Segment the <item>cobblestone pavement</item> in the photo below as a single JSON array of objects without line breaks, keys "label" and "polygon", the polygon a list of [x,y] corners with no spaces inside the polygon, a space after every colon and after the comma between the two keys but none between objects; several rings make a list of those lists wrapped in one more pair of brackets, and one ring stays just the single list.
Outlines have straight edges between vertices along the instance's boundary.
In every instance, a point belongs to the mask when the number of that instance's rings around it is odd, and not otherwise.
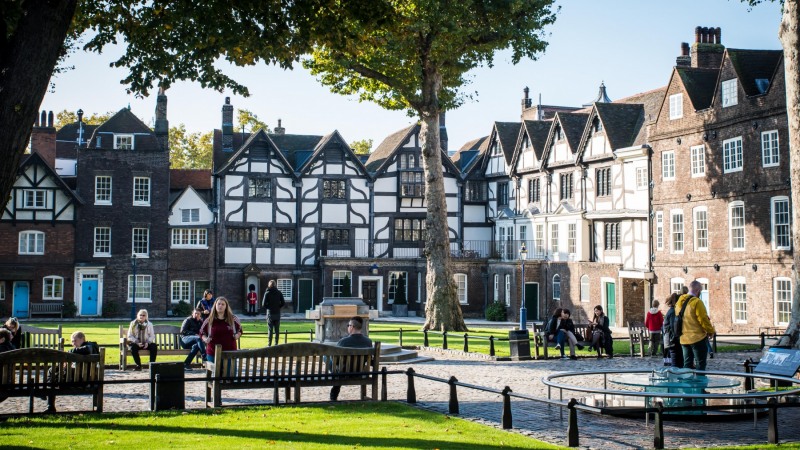
[{"label": "cobblestone pavement", "polygon": [[[543,376],[560,371],[584,371],[636,369],[651,370],[662,366],[659,358],[618,357],[611,359],[582,358],[576,361],[552,359],[545,361],[498,361],[452,352],[422,351],[422,355],[433,356],[436,360],[413,366],[417,373],[445,379],[455,376],[461,382],[502,390],[507,385],[516,393],[541,398],[548,397],[548,388],[540,381]],[[665,444],[668,448],[731,445],[762,444],[767,442],[767,417],[755,420],[750,416],[744,419],[715,422],[688,422],[666,421],[664,426]],[[648,424],[643,417],[627,419],[579,413],[580,444],[582,448],[615,449],[652,448],[654,431],[652,420]],[[557,407],[520,399],[512,399],[513,426],[516,431],[555,444],[566,445],[567,427],[567,411]],[[148,411],[150,388],[148,372],[108,370],[105,380],[128,380],[140,383],[110,384],[105,387],[104,408],[106,412]],[[500,395],[459,387],[458,394],[461,417],[494,426],[500,425],[502,400]],[[415,382],[418,407],[444,413],[448,412],[449,388],[447,384],[417,378]],[[778,419],[781,443],[800,443],[800,410],[793,408],[779,409]],[[272,403],[272,390],[229,391],[223,392],[223,406]],[[205,374],[199,369],[186,373],[186,408],[204,408],[204,387],[200,380]],[[709,370],[742,371],[738,364],[753,353],[716,354],[709,364]],[[57,398],[57,411],[87,411],[91,409],[91,398],[87,396]],[[405,401],[407,389],[407,375],[389,375],[388,380],[388,399]],[[328,401],[328,388],[305,388],[302,392],[302,402]],[[5,413],[26,413],[28,400],[15,398],[1,403]],[[574,385],[602,387],[602,376],[585,375],[570,380]],[[343,387],[340,400],[358,400],[359,389],[355,387]],[[46,401],[35,399],[35,412],[46,409]],[[387,370],[407,370],[407,365],[390,365]],[[563,399],[583,394],[566,392]],[[554,390],[553,398],[560,394]]]}]

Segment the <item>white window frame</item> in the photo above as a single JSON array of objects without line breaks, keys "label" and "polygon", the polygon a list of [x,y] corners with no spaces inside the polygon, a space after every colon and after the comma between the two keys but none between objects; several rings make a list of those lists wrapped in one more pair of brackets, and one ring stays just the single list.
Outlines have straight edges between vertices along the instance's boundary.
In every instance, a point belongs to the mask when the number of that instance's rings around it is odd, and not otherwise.
[{"label": "white window frame", "polygon": [[[742,276],[732,277],[730,282],[731,302],[732,322],[738,324],[747,324],[747,288],[746,278]],[[737,292],[737,287],[741,287],[744,289]]]},{"label": "white window frame", "polygon": [[510,306],[511,304],[511,275],[507,274],[505,276],[505,302],[506,306]]},{"label": "white window frame", "polygon": [[207,238],[208,230],[204,228],[175,228],[171,230],[171,248],[208,248],[208,240]]},{"label": "white window frame", "polygon": [[733,106],[738,104],[738,78],[734,78],[728,80],[722,81],[721,86],[722,108]]},{"label": "white window frame", "polygon": [[675,277],[670,279],[670,283],[669,285],[670,289],[670,293],[676,293],[681,295],[682,288],[686,286],[685,279],[681,277]]},{"label": "white window frame", "polygon": [[741,136],[730,139],[723,140],[723,173],[728,173],[739,172],[743,170],[743,150],[742,137]]},{"label": "white window frame", "polygon": [[[670,211],[670,238],[671,248],[670,246],[671,253],[678,254],[683,254],[685,249],[685,223],[683,210],[679,209],[675,209]],[[679,216],[680,220],[675,219]]]},{"label": "white window frame", "polygon": [[[293,286],[292,279],[282,279],[278,278],[280,279],[276,279],[276,288],[283,294],[284,298],[287,302],[291,302],[293,297]],[[351,282],[351,291],[352,289],[352,280]],[[407,292],[407,298],[408,296],[408,290]]]},{"label": "white window frame", "polygon": [[545,254],[544,247],[544,224],[536,224],[535,227],[534,246],[535,244],[535,254],[538,258]]},{"label": "white window frame", "polygon": [[43,189],[24,189],[22,192],[22,205],[24,209],[47,209],[47,191]]},{"label": "white window frame", "polygon": [[662,179],[665,181],[670,181],[675,180],[675,151],[666,151],[662,153]]},{"label": "white window frame", "polygon": [[64,277],[52,275],[43,278],[43,289],[42,300],[63,300],[64,296]]},{"label": "white window frame", "polygon": [[137,258],[149,258],[149,228],[133,227],[131,236],[132,240],[131,243],[132,245],[131,250],[132,254],[135,254]]},{"label": "white window frame", "polygon": [[644,190],[648,188],[648,184],[647,167],[640,167],[636,169],[636,190]]},{"label": "white window frame", "polygon": [[[111,205],[113,200],[113,193],[112,189],[113,185],[113,180],[111,176],[104,175],[100,175],[95,177],[95,196],[94,205]],[[107,180],[107,186],[102,185],[104,180]],[[104,194],[107,192],[107,200]]]},{"label": "white window frame", "polygon": [[191,282],[187,280],[172,280],[171,283],[171,303],[175,304],[181,302],[179,301],[184,301],[191,304]]},{"label": "white window frame", "polygon": [[683,117],[683,97],[682,93],[678,93],[669,96],[669,120],[674,120],[679,119]]},{"label": "white window frame", "polygon": [[494,297],[494,302],[498,302],[499,300],[499,274],[494,274],[494,294],[493,299]]},{"label": "white window frame", "polygon": [[135,143],[134,134],[114,134],[114,149],[127,150],[133,150]]},{"label": "white window frame", "polygon": [[[710,317],[711,312],[710,305],[711,301],[710,296],[710,292],[708,288],[709,284],[709,280],[706,278],[699,278],[695,279],[701,284],[701,290],[699,298],[703,301],[707,313]],[[704,302],[703,297],[707,298]]]},{"label": "white window frame", "polygon": [[555,274],[552,279],[553,289],[553,300],[556,301],[560,301],[561,299],[561,278],[560,274]]},{"label": "white window frame", "polygon": [[468,279],[466,274],[462,273],[457,273],[453,275],[453,276],[457,289],[457,297],[460,304],[464,305],[468,304]]},{"label": "white window frame", "polygon": [[659,250],[664,250],[664,238],[663,240],[664,233],[664,229],[663,212],[659,211],[655,213],[656,249]]},{"label": "white window frame", "polygon": [[[777,277],[773,279],[774,316],[774,324],[777,326],[787,326],[791,321],[792,300],[793,291],[791,278],[785,277]],[[785,320],[780,320],[784,318],[785,316]]]},{"label": "white window frame", "polygon": [[[729,241],[729,246],[731,251],[745,251],[746,247],[746,213],[744,203],[743,201],[734,201],[729,204],[728,211]],[[734,225],[734,211],[740,209],[741,209],[741,219],[737,218],[737,223]],[[741,230],[741,238],[735,235],[735,231]],[[738,245],[739,238],[741,241],[741,246]]]},{"label": "white window frame", "polygon": [[698,177],[703,177],[706,175],[705,166],[705,145],[700,145],[698,146],[693,146],[690,148],[691,162],[691,175],[693,178]]},{"label": "white window frame", "polygon": [[590,294],[590,280],[588,275],[585,274],[580,277],[580,301],[583,303],[588,303],[591,301]]},{"label": "white window frame", "polygon": [[200,208],[188,208],[186,209],[181,209],[181,223],[200,223]]},{"label": "white window frame", "polygon": [[559,223],[552,223],[550,233],[551,231],[551,250],[553,254],[559,253]]},{"label": "white window frame", "polygon": [[577,250],[577,227],[575,223],[570,223],[566,226],[568,227],[567,244],[567,250],[569,254],[575,254]]},{"label": "white window frame", "polygon": [[[94,227],[93,252],[93,257],[111,257],[111,227]],[[98,251],[101,243],[105,243],[105,248],[108,251]],[[105,231],[108,231],[104,237],[99,234]],[[105,238],[104,241],[100,239]]]},{"label": "white window frame", "polygon": [[151,177],[133,177],[133,196],[132,200],[134,206],[150,206],[151,198]]},{"label": "white window frame", "polygon": [[770,130],[761,133],[762,159],[762,167],[776,167],[780,165],[779,135],[777,130]]},{"label": "white window frame", "polygon": [[[791,213],[789,196],[778,196],[771,199],[771,234],[772,248],[776,250],[791,250]],[[785,233],[779,231],[779,227],[785,229]],[[782,246],[778,241],[783,241]],[[778,204],[782,205],[779,209]]]},{"label": "white window frame", "polygon": [[527,239],[527,226],[525,225],[520,225],[519,230],[519,239],[523,244]]},{"label": "white window frame", "polygon": [[18,253],[20,255],[44,255],[45,249],[45,233],[37,230],[27,230],[19,232]]},{"label": "white window frame", "polygon": [[[136,302],[147,303],[152,302],[152,276],[147,274],[136,274]],[[133,301],[133,276],[132,274],[128,276],[127,302],[130,303]]]},{"label": "white window frame", "polygon": [[342,292],[343,280],[349,275],[351,286],[351,295],[352,293],[352,285],[353,281],[352,272],[350,271],[334,270],[332,274],[332,297],[341,297]]},{"label": "white window frame", "polygon": [[708,216],[707,207],[703,206],[694,208],[693,213],[694,243],[694,251],[708,251],[709,243]]}]

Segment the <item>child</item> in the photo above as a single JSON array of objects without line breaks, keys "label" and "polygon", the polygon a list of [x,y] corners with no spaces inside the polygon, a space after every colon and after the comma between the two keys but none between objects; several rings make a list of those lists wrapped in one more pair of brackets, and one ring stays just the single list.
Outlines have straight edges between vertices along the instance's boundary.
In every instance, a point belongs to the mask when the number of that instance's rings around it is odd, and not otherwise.
[{"label": "child", "polygon": [[4,328],[0,328],[0,353],[7,351],[15,350],[16,348],[12,342],[12,333],[8,330]]},{"label": "child", "polygon": [[662,343],[662,328],[664,320],[664,316],[659,310],[659,300],[652,300],[652,306],[646,315],[645,324],[649,331],[651,340],[649,350],[650,356],[655,356]]},{"label": "child", "polygon": [[248,315],[256,316],[257,295],[255,291],[256,289],[254,284],[249,284],[249,291],[247,295],[248,307]]}]

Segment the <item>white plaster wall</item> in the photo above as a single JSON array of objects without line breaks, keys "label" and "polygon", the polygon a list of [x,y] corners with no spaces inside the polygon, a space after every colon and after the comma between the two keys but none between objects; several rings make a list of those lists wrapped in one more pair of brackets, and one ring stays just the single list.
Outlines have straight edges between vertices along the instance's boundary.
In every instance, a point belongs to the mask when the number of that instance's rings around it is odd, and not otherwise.
[{"label": "white plaster wall", "polygon": [[243,177],[238,175],[227,175],[225,178],[225,192],[223,192],[223,195],[230,196],[244,196],[246,186],[243,184]]},{"label": "white plaster wall", "polygon": [[603,133],[603,135],[595,135],[591,138],[591,142],[589,152],[590,156],[594,157],[602,155],[609,151],[609,148],[606,137]]},{"label": "white plaster wall", "polygon": [[464,205],[464,209],[463,213],[465,222],[483,222],[485,219],[485,207],[481,205],[482,206],[472,205]]},{"label": "white plaster wall", "polygon": [[[317,209],[317,202],[304,202],[301,206],[301,216],[305,222],[312,223],[316,223],[321,222],[319,215],[321,209]],[[315,213],[309,215],[309,214],[316,209]]]},{"label": "white plaster wall", "polygon": [[249,222],[271,222],[272,218],[272,203],[256,202],[247,202],[247,211],[245,220]]},{"label": "white plaster wall", "polygon": [[276,200],[281,199],[288,199],[293,197],[296,193],[296,189],[293,185],[292,179],[288,178],[275,178],[275,194]]},{"label": "white plaster wall", "polygon": [[267,173],[268,169],[268,162],[264,161],[254,161],[250,160],[250,168],[252,173]]},{"label": "white plaster wall", "polygon": [[[301,264],[308,266],[314,266],[316,263],[316,258],[314,257],[315,251],[313,248],[301,248],[301,256],[300,258]],[[304,261],[305,258],[309,257],[308,260]]]},{"label": "white plaster wall", "polygon": [[347,204],[343,204],[339,203],[334,204],[322,203],[322,220],[326,223],[342,223],[342,224],[347,222]]},{"label": "white plaster wall", "polygon": [[[205,201],[192,189],[186,189],[176,202],[172,205],[171,214],[168,221],[170,226],[187,225],[203,225],[213,223],[213,214],[209,209]],[[182,222],[182,211],[188,209],[199,209],[199,222],[187,223]]]},{"label": "white plaster wall", "polygon": [[280,248],[274,248],[273,250],[275,254],[275,260],[276,264],[294,264],[295,260],[296,251],[294,247],[290,248],[282,247]]},{"label": "white plaster wall", "polygon": [[224,252],[225,260],[225,264],[249,264],[251,261],[251,248],[225,248]]},{"label": "white plaster wall", "polygon": [[[288,223],[296,223],[296,216],[295,203],[293,202],[278,202],[274,204],[283,212],[275,215],[275,223],[287,224]],[[282,214],[285,213],[286,215]]]},{"label": "white plaster wall", "polygon": [[222,220],[226,220],[230,222],[240,222],[244,221],[244,213],[243,209],[235,213],[231,214],[231,212],[237,210],[241,206],[242,202],[241,200],[224,200],[225,206],[225,217],[221,218]]},{"label": "white plaster wall", "polygon": [[261,248],[256,248],[256,259],[255,263],[262,266],[266,265],[271,264],[271,260],[272,248],[265,248],[259,247]]},{"label": "white plaster wall", "polygon": [[361,203],[357,204],[352,204],[350,205],[353,211],[350,214],[350,219],[351,223],[358,224],[367,224],[369,220],[369,204],[365,203]]},{"label": "white plaster wall", "polygon": [[492,237],[493,230],[487,227],[481,228],[464,227],[464,241],[490,241]]}]

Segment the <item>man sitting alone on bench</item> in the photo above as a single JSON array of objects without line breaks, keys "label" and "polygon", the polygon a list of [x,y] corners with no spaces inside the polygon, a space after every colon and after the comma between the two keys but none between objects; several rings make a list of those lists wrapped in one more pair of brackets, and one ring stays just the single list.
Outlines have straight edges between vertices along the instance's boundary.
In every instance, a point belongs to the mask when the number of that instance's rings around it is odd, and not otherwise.
[{"label": "man sitting alone on bench", "polygon": [[[71,336],[71,341],[73,348],[68,352],[81,355],[94,355],[99,354],[99,345],[95,342],[86,341],[85,334],[80,331],[76,331]],[[56,412],[55,403],[55,394],[48,395],[48,407],[46,411],[48,413],[52,413]],[[48,382],[50,382],[57,378],[57,374],[53,373],[51,368],[51,373],[48,374]],[[71,370],[65,366],[60,368],[61,371]]]},{"label": "man sitting alone on bench", "polygon": [[[355,316],[348,321],[348,331],[349,335],[338,341],[337,347],[356,348],[372,348],[373,345],[372,340],[362,334],[363,320],[361,317]],[[342,386],[332,386],[330,394],[330,401],[337,401]],[[355,368],[355,372],[361,372],[364,368]]]}]

